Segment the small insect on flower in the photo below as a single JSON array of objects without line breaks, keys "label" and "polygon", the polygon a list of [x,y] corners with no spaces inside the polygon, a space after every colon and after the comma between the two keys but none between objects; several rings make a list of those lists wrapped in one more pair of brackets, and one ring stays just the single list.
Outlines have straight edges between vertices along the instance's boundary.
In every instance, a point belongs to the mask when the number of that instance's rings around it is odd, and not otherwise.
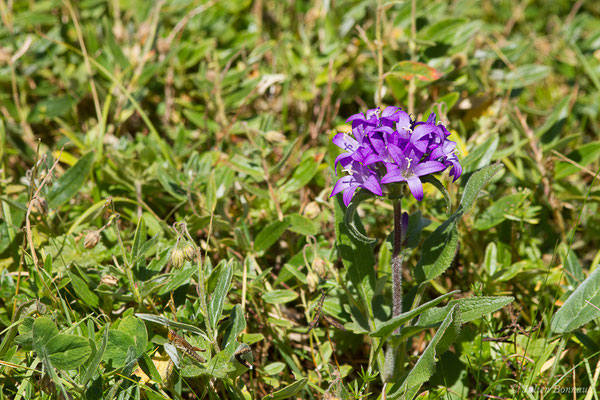
[{"label": "small insect on flower", "polygon": [[198,351],[202,352],[206,350],[193,346],[182,337],[177,334],[172,330],[169,330],[168,334],[168,338],[174,346],[181,350],[185,354],[187,355],[195,361],[199,363],[204,363],[206,360],[197,353]]}]

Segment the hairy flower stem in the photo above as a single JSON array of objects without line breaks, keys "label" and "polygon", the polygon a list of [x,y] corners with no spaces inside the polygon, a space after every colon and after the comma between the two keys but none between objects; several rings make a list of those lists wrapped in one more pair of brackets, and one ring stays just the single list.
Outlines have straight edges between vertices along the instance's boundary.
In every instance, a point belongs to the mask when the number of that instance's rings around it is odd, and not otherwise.
[{"label": "hairy flower stem", "polygon": [[[391,262],[393,294],[393,300],[392,317],[396,317],[402,313],[402,257],[401,252],[402,242],[402,225],[401,227],[402,212],[401,199],[399,199],[394,201],[394,235],[393,250]],[[400,327],[393,333],[398,334],[400,333]]]},{"label": "hairy flower stem", "polygon": [[[401,198],[394,200],[394,232],[393,249],[391,262],[392,280],[392,319],[402,313],[402,257],[401,253],[402,247],[402,215]],[[401,331],[401,326],[394,331],[394,336],[390,339],[385,355],[384,367],[382,377],[384,382],[394,382],[397,377],[402,366],[404,346],[396,340]]]}]

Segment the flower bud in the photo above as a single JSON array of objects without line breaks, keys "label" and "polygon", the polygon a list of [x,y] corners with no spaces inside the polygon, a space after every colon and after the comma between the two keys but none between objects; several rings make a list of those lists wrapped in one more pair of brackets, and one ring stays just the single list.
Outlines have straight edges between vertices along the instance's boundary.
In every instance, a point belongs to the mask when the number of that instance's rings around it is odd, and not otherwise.
[{"label": "flower bud", "polygon": [[307,218],[312,219],[316,218],[321,212],[319,205],[316,202],[312,201],[305,206],[304,210],[304,214]]},{"label": "flower bud", "polygon": [[184,261],[184,253],[181,249],[177,248],[172,249],[171,258],[171,262],[174,268],[179,268],[183,265]]},{"label": "flower bud", "polygon": [[325,278],[327,274],[327,270],[325,260],[324,260],[320,257],[317,255],[314,260],[312,264],[312,268],[313,270],[319,277],[323,279]]},{"label": "flower bud", "polygon": [[318,276],[312,271],[309,271],[309,272],[307,276],[307,284],[310,292],[314,292],[318,286],[319,280]]},{"label": "flower bud", "polygon": [[95,247],[98,243],[100,238],[100,233],[96,230],[97,231],[92,231],[88,233],[85,237],[84,242],[84,246],[86,249],[90,249]]},{"label": "flower bud", "polygon": [[195,255],[195,250],[193,246],[189,244],[187,244],[183,249],[183,253],[186,260],[192,261]]}]

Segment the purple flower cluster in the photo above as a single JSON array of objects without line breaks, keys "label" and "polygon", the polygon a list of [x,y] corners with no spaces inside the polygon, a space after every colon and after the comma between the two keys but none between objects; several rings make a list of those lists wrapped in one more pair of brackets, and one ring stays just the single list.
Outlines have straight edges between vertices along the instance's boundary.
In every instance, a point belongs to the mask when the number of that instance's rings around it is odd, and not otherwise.
[{"label": "purple flower cluster", "polygon": [[346,120],[352,123],[352,132],[337,134],[333,139],[333,143],[345,151],[335,159],[336,176],[339,164],[348,175],[341,177],[334,186],[331,197],[343,191],[343,201],[347,207],[358,188],[364,188],[381,197],[387,189],[383,185],[395,182],[406,182],[413,196],[420,202],[423,198],[423,187],[420,177],[442,171],[451,165],[450,174],[456,182],[463,171],[455,152],[456,143],[447,139],[450,134],[443,124],[436,124],[436,116],[433,112],[425,122],[412,121],[408,114],[397,107],[387,107],[382,113],[379,108],[368,110],[366,116],[359,112]]}]

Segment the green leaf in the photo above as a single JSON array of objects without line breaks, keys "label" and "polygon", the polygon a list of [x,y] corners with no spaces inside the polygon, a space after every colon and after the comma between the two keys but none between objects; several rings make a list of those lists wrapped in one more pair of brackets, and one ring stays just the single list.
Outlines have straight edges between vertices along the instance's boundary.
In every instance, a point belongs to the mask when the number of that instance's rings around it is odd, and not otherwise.
[{"label": "green leaf", "polygon": [[444,43],[453,43],[457,33],[463,25],[464,26],[468,19],[462,18],[445,18],[447,19],[442,19],[426,27],[419,35],[419,39]]},{"label": "green leaf", "polygon": [[52,365],[58,369],[67,370],[77,369],[81,365],[88,359],[91,353],[91,349],[87,339],[82,337],[70,334],[57,334],[46,346],[46,350]]},{"label": "green leaf", "polygon": [[357,225],[361,222],[358,216],[356,216],[356,211],[359,205],[364,201],[373,197],[373,195],[368,191],[360,189],[354,196],[352,200],[348,206],[344,215],[344,222],[348,231],[354,240],[367,244],[371,244],[376,242],[376,239],[368,237],[360,232]]},{"label": "green leaf", "polygon": [[[359,292],[362,303],[364,307],[362,311],[369,311],[368,315],[373,316],[371,302],[375,288],[376,277],[374,268],[375,260],[372,246],[363,242],[354,239],[349,232],[347,224],[345,222],[346,208],[343,202],[342,194],[337,194],[334,199],[335,228],[336,236],[336,247],[338,252],[341,257],[349,279]],[[365,231],[359,219],[356,215],[353,222],[359,232]]]},{"label": "green leaf", "polygon": [[49,207],[55,209],[74,197],[79,192],[92,168],[94,159],[94,152],[88,152],[80,158],[78,162],[72,167],[67,170],[53,185],[50,189],[46,197]]},{"label": "green leaf", "polygon": [[223,347],[227,350],[229,354],[233,354],[237,346],[237,337],[245,330],[246,326],[246,321],[243,312],[243,310],[240,304],[236,304],[231,312],[230,319],[230,324],[223,337]]},{"label": "green leaf", "polygon": [[421,315],[416,325],[424,327],[435,325],[443,321],[449,310],[458,305],[460,309],[460,322],[463,324],[472,321],[500,309],[515,300],[510,296],[480,296],[451,300],[445,307],[433,308],[428,310]]},{"label": "green leaf", "polygon": [[115,368],[125,367],[128,349],[131,347],[135,349],[136,344],[134,338],[126,332],[110,329],[108,336],[108,345],[102,359],[107,362],[112,362],[112,366]]},{"label": "green leaf", "polygon": [[140,252],[141,245],[146,241],[146,235],[147,237],[145,222],[143,217],[140,217],[137,225],[133,241],[131,252],[130,262],[133,262],[138,256]]},{"label": "green leaf", "polygon": [[505,196],[496,201],[482,213],[480,214],[475,223],[475,228],[479,230],[487,230],[499,224],[505,220],[507,215],[514,213],[519,208],[523,202],[529,195],[529,193],[522,192]]},{"label": "green leaf", "polygon": [[41,316],[35,319],[33,323],[32,329],[33,345],[34,350],[40,355],[42,354],[45,347],[53,338],[59,334],[59,332],[56,326],[52,320],[48,317]]},{"label": "green leaf", "polygon": [[282,190],[290,192],[294,192],[307,185],[317,172],[318,170],[318,165],[312,157],[306,157],[294,171],[291,178],[282,186]]},{"label": "green leaf", "polygon": [[568,248],[565,244],[560,246],[559,253],[567,280],[572,287],[577,287],[585,278],[582,266],[576,254],[573,249]]},{"label": "green leaf", "polygon": [[134,315],[138,317],[138,318],[164,326],[171,328],[178,329],[191,332],[195,334],[199,335],[206,340],[209,340],[205,332],[199,328],[195,326],[183,323],[170,320],[164,317],[148,314],[138,313]]},{"label": "green leaf", "polygon": [[285,363],[281,362],[272,362],[264,367],[262,370],[263,373],[269,375],[276,375],[282,372],[285,368]]},{"label": "green leaf", "polygon": [[433,81],[439,79],[442,75],[440,72],[426,64],[414,61],[401,61],[393,66],[391,70],[385,75],[391,75],[401,79],[408,80],[415,78],[422,81]]},{"label": "green leaf", "polygon": [[451,264],[455,256],[458,246],[458,233],[457,226],[458,222],[462,216],[470,211],[479,193],[482,189],[492,177],[496,173],[504,166],[500,162],[496,164],[483,168],[473,174],[465,186],[465,189],[461,201],[457,210],[450,218],[443,223],[429,236],[425,240],[423,244],[423,251],[415,269],[415,277],[418,283],[431,280],[442,274]]},{"label": "green leaf", "polygon": [[211,214],[215,211],[217,203],[217,187],[215,177],[215,173],[213,169],[209,175],[207,184],[206,189],[206,206],[208,210],[209,210]]},{"label": "green leaf", "polygon": [[134,339],[136,352],[137,357],[141,356],[144,351],[147,344],[148,339],[147,330],[145,325],[140,319],[133,315],[129,315],[121,320],[117,329],[119,331],[126,333]]},{"label": "green leaf", "polygon": [[224,303],[232,281],[233,273],[233,260],[229,260],[226,265],[223,265],[219,270],[219,274],[216,287],[210,298],[208,305],[208,310],[210,323],[213,329],[215,329],[222,313]]},{"label": "green leaf", "polygon": [[553,316],[551,322],[551,331],[558,333],[563,333],[572,331],[594,319],[600,317],[600,268],[596,268],[569,297],[558,311]]},{"label": "green leaf", "polygon": [[87,305],[93,308],[99,307],[99,299],[97,295],[90,290],[86,282],[81,278],[75,274],[70,271],[67,271],[69,277],[72,285],[78,297]]},{"label": "green leaf", "polygon": [[549,66],[537,64],[530,64],[526,65],[520,66],[508,72],[500,74],[496,79],[498,80],[502,88],[519,88],[530,85],[546,78],[550,74],[551,70]]},{"label": "green leaf", "polygon": [[370,333],[368,336],[382,338],[383,343],[396,329],[415,317],[430,309],[449,297],[460,292],[458,289],[438,297],[435,299],[423,304],[416,308],[407,312],[401,314],[379,325],[375,331]]},{"label": "green leaf", "polygon": [[256,237],[254,241],[254,248],[256,252],[260,252],[266,250],[270,247],[280,238],[284,231],[288,228],[289,224],[289,220],[285,219],[282,221],[276,221],[272,222],[263,228]]},{"label": "green leaf", "polygon": [[[459,321],[459,307],[455,305],[448,313],[429,344],[414,366],[410,371],[401,385],[392,389],[393,392],[387,397],[390,399],[395,399],[406,394],[408,392],[414,393],[420,388],[422,384],[428,381],[435,371],[436,356],[440,354],[447,349],[448,344],[457,337],[460,326]],[[412,398],[412,396],[407,396],[407,398]]]},{"label": "green leaf", "polygon": [[292,397],[301,391],[306,385],[308,381],[307,378],[303,378],[289,385],[284,388],[273,393],[263,397],[263,400],[279,400],[288,399]]},{"label": "green leaf", "polygon": [[290,290],[272,290],[267,292],[262,295],[262,299],[266,302],[272,304],[280,304],[289,302],[294,300],[298,297],[298,293],[294,291]]},{"label": "green leaf", "polygon": [[286,216],[286,220],[287,219],[291,225],[287,228],[291,231],[305,236],[312,235],[316,235],[318,231],[318,225],[308,218],[296,213],[297,214],[291,214]]},{"label": "green leaf", "polygon": [[451,209],[451,202],[449,194],[444,186],[435,176],[431,175],[427,175],[420,178],[424,182],[432,184],[442,195],[445,201],[446,205],[446,212],[449,213]]},{"label": "green leaf", "polygon": [[109,324],[104,325],[104,331],[102,335],[102,340],[99,348],[98,348],[86,370],[85,374],[82,381],[85,384],[91,379],[97,371],[98,366],[102,360],[108,344],[109,334]]},{"label": "green leaf", "polygon": [[600,140],[583,145],[574,151],[568,154],[567,156],[570,160],[574,161],[576,165],[566,162],[557,162],[555,165],[555,179],[562,179],[568,176],[576,174],[581,171],[581,167],[585,167],[593,162],[597,161],[600,156]]}]

